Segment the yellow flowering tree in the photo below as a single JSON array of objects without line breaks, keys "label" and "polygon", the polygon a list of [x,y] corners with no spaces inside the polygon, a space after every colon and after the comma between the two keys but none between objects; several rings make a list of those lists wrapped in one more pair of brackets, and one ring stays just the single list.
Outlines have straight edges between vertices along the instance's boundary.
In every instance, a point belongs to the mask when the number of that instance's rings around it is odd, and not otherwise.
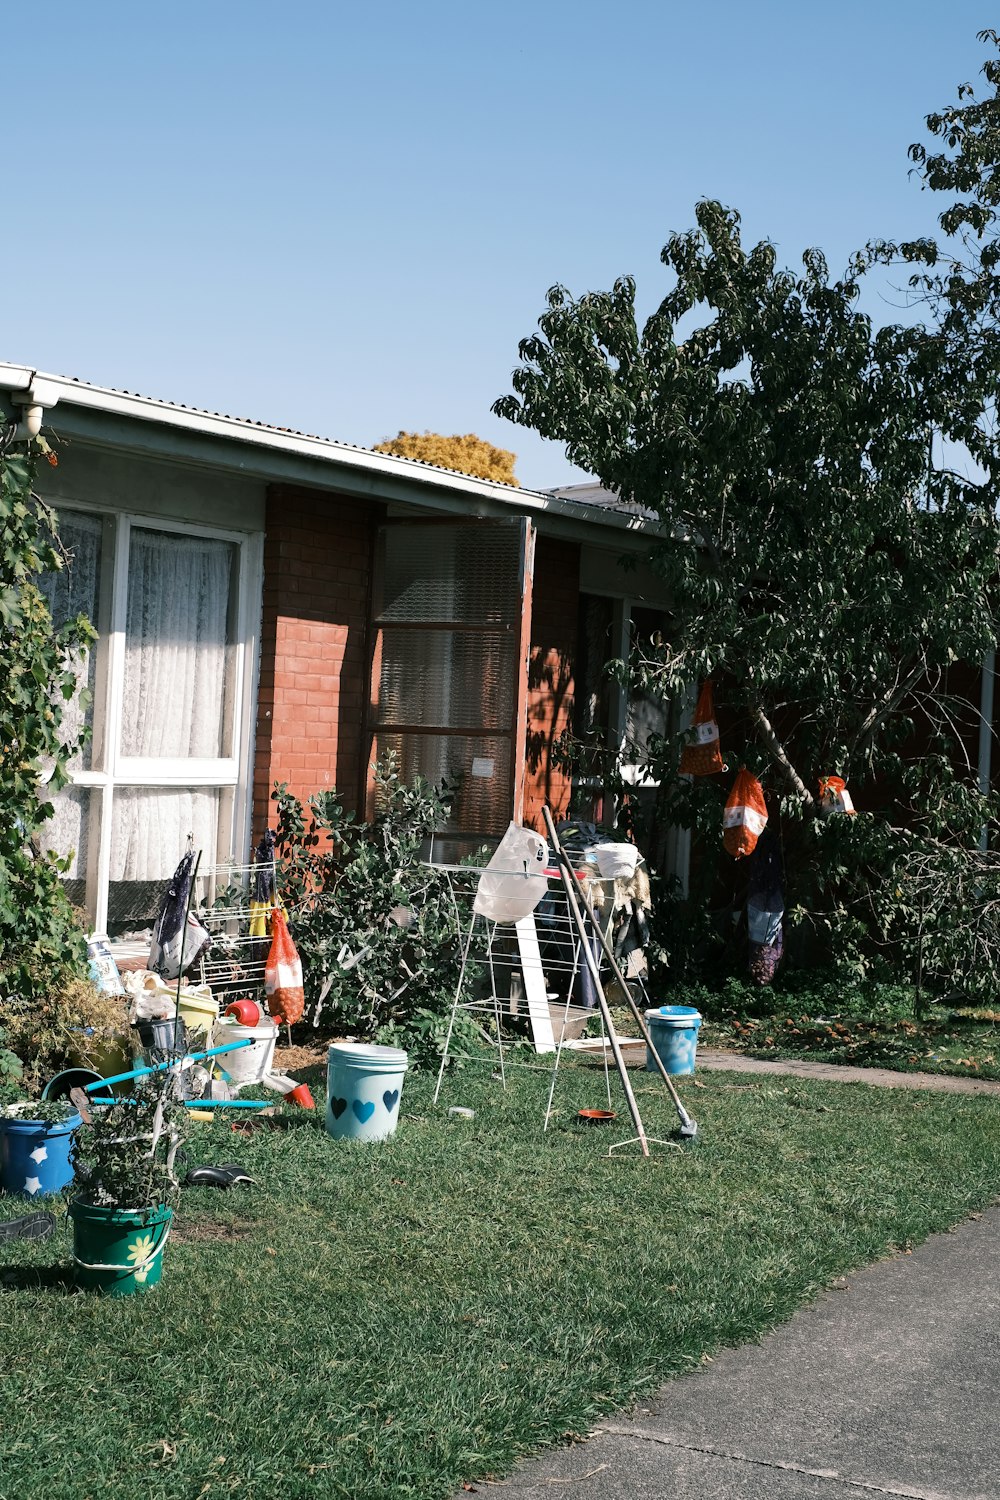
[{"label": "yellow flowering tree", "polygon": [[476,477],[518,487],[519,482],[514,475],[516,456],[513,452],[497,447],[473,434],[447,436],[428,432],[422,434],[400,431],[395,438],[388,439],[375,446],[375,451],[393,454],[450,469]]}]

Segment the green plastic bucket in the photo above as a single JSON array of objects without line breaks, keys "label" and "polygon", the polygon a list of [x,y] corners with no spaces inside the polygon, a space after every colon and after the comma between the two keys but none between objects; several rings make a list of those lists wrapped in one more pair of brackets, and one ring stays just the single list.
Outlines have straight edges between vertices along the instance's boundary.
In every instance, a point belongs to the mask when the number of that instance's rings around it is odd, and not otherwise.
[{"label": "green plastic bucket", "polygon": [[143,1209],[109,1208],[72,1200],[67,1208],[74,1225],[73,1257],[77,1281],[82,1287],[111,1296],[124,1296],[152,1289],[161,1280],[164,1250],[170,1232],[172,1209],[165,1205]]}]

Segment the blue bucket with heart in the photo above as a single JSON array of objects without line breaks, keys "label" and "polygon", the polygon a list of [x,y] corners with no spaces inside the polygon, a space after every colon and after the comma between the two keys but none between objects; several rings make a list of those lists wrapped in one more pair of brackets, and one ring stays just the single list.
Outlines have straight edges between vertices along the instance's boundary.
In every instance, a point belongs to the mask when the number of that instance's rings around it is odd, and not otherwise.
[{"label": "blue bucket with heart", "polygon": [[368,1143],[382,1140],[393,1134],[397,1125],[404,1078],[408,1065],[408,1055],[404,1049],[372,1044],[338,1042],[330,1045],[328,1055],[328,1079],[326,1125],[329,1134],[335,1139]]}]

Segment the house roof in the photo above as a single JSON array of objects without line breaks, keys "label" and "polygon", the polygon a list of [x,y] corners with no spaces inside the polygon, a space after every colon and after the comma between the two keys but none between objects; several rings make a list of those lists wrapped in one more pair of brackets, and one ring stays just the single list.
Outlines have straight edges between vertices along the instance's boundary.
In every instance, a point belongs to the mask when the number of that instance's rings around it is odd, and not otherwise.
[{"label": "house roof", "polygon": [[[166,436],[171,453],[205,463],[213,461],[207,442],[218,463],[226,460],[220,445],[239,445],[241,455],[224,466],[267,478],[289,477],[279,458],[299,460],[302,482],[325,483],[346,481],[357,491],[387,500],[492,515],[507,510],[571,522],[618,533],[624,539],[630,533],[648,534],[659,529],[646,513],[623,505],[597,485],[572,486],[540,492],[474,477],[433,464],[258,421],[101,386],[72,377],[48,374],[28,367],[0,362],[0,389],[22,404],[34,393],[45,408],[57,408],[50,425],[83,440],[99,440],[112,422],[117,424],[118,446],[150,452],[163,450]],[[157,444],[147,436],[154,430],[161,436]]]}]

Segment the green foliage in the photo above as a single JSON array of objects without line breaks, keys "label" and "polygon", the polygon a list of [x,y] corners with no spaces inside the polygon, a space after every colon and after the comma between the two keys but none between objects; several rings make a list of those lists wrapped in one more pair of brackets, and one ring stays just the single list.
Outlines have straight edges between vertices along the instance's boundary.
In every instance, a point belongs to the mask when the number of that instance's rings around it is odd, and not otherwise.
[{"label": "green foliage", "polygon": [[166,1203],[174,1196],[177,1185],[172,1168],[172,1154],[182,1142],[187,1122],[177,1077],[167,1071],[136,1080],[133,1092],[109,1107],[93,1106],[92,1120],[81,1126],[74,1139],[71,1156],[76,1181],[68,1190],[72,1196],[100,1206],[124,1208],[147,1208]]},{"label": "green foliage", "polygon": [[447,878],[419,862],[423,841],[447,819],[447,795],[419,779],[409,786],[401,780],[395,759],[388,755],[375,769],[376,815],[369,825],[344,812],[333,791],[311,796],[307,809],[281,784],[272,795],[278,810],[276,853],[281,869],[281,895],[288,908],[294,937],[303,965],[308,1017],[317,1025],[407,1047],[419,1064],[440,1057],[455,982],[457,929]]},{"label": "green foliage", "polygon": [[17,1102],[6,1105],[0,1109],[0,1117],[43,1122],[48,1124],[63,1123],[70,1119],[76,1114],[76,1110],[67,1099],[43,1099],[28,1101],[22,1099]]},{"label": "green foliage", "polygon": [[[575,299],[560,286],[552,288],[537,334],[521,342],[513,394],[499,399],[495,412],[563,443],[571,460],[661,520],[665,536],[650,557],[673,602],[667,639],[645,643],[630,667],[643,691],[683,702],[706,676],[713,676],[730,772],[745,764],[761,778],[783,837],[788,908],[821,949],[870,966],[889,937],[916,943],[900,873],[917,838],[969,852],[998,810],[995,796],[981,797],[967,747],[975,744],[977,705],[962,697],[959,666],[976,667],[998,638],[1000,525],[993,457],[994,368],[965,356],[932,325],[874,327],[857,305],[867,259],[859,255],[841,279],[832,278],[819,250],[806,251],[799,273],[779,268],[772,245],[742,246],[739,215],[711,201],[696,208],[697,229],[671,236],[661,255],[671,283],[656,312],[639,326],[632,278]],[[689,783],[678,775],[682,731],[652,745],[645,767],[660,784],[660,821],[700,831],[703,850],[719,849],[721,814],[732,776]],[[843,774],[868,815],[822,823],[815,817],[819,776]],[[710,853],[698,866],[692,906],[711,907],[718,866]],[[985,467],[955,466],[941,458],[959,444]]]},{"label": "green foliage", "polygon": [[85,973],[86,943],[60,882],[66,862],[40,849],[39,838],[52,809],[40,786],[48,770],[53,791],[65,784],[67,763],[84,739],[64,732],[62,709],[78,689],[71,659],[94,640],[93,630],[82,616],[55,630],[45,600],[36,582],[39,575],[62,568],[54,513],[32,492],[35,455],[0,445],[0,807],[0,1006],[16,1001],[30,1003],[67,978]]},{"label": "green foliage", "polygon": [[52,981],[29,1001],[19,999],[9,1002],[6,1015],[6,1041],[23,1063],[25,1079],[31,1087],[40,1088],[57,1073],[72,1065],[90,1066],[87,1054],[116,1038],[128,1035],[128,1014],[125,998],[107,995],[97,990],[89,979],[70,977]]}]

